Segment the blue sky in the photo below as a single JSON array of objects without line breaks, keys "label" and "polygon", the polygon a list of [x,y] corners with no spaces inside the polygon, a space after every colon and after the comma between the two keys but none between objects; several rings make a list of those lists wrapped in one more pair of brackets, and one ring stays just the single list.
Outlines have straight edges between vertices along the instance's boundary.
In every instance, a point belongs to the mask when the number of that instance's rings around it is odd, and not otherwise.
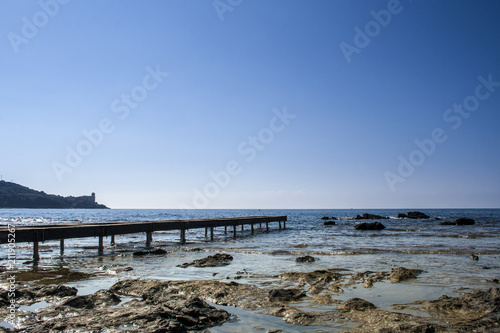
[{"label": "blue sky", "polygon": [[500,44],[499,1],[383,1],[275,0],[159,1],[3,0],[0,5],[0,172],[4,179],[60,195],[82,195],[96,192],[98,201],[114,208],[441,208],[500,207]]}]

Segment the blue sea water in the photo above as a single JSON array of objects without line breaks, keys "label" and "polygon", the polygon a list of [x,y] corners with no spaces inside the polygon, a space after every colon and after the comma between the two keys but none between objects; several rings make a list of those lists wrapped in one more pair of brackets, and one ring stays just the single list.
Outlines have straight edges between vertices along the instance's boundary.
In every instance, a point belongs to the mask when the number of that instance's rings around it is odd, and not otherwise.
[{"label": "blue sea water", "polygon": [[[371,301],[381,308],[389,309],[394,303],[406,303],[419,299],[434,299],[443,294],[453,295],[460,288],[489,288],[500,275],[500,209],[422,209],[431,219],[398,219],[396,215],[416,209],[287,210],[54,210],[41,210],[1,209],[0,214],[0,225],[43,225],[61,223],[93,223],[249,216],[288,215],[287,229],[278,231],[277,223],[271,223],[269,234],[262,228],[252,235],[248,227],[243,232],[238,228],[238,237],[234,239],[231,232],[226,235],[223,228],[216,229],[214,242],[206,238],[204,230],[189,230],[186,235],[188,244],[179,245],[179,231],[154,232],[152,246],[167,249],[168,256],[133,257],[132,252],[145,247],[145,234],[116,236],[116,245],[112,246],[107,242],[103,257],[97,254],[97,238],[66,240],[64,256],[60,256],[59,241],[49,241],[40,245],[40,267],[46,269],[65,267],[69,269],[94,274],[92,278],[68,283],[79,289],[80,293],[90,293],[109,286],[121,278],[150,278],[166,280],[215,279],[226,281],[238,278],[239,282],[266,286],[281,283],[277,277],[281,273],[293,271],[312,271],[320,269],[341,268],[348,272],[389,271],[396,267],[418,268],[425,271],[418,278],[403,285],[380,283],[373,289],[360,288],[349,290],[337,297],[342,300],[352,297],[361,297]],[[262,317],[236,310],[242,319],[237,323],[227,324],[211,330],[213,332],[258,331],[253,323],[257,321],[267,328],[280,328],[287,332],[301,331],[300,329],[276,324],[275,318]],[[177,265],[207,256],[216,252],[230,253],[234,258],[232,265],[216,268],[179,268]],[[358,221],[350,219],[363,212],[391,217],[380,221],[387,228],[380,231],[361,231],[353,229]],[[16,268],[21,271],[32,269],[32,244],[16,244]],[[476,224],[469,226],[447,226],[439,223],[453,220],[460,217],[474,218]],[[313,264],[296,264],[295,257],[308,254],[318,259]],[[333,226],[324,226],[322,216],[339,218]],[[6,245],[2,245],[0,265],[6,266]],[[470,253],[479,256],[479,261],[470,260]],[[115,269],[133,267],[128,272]],[[202,251],[192,251],[195,247]]]}]

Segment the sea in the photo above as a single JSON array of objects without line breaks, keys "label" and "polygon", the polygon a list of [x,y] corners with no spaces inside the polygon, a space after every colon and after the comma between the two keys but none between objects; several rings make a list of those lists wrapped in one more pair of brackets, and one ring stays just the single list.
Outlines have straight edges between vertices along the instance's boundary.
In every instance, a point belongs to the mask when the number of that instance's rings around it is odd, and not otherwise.
[{"label": "sea", "polygon": [[[462,291],[474,288],[486,289],[497,285],[500,274],[500,209],[341,209],[319,210],[160,210],[125,209],[95,210],[75,209],[0,209],[0,227],[27,225],[45,225],[67,223],[92,223],[169,220],[249,216],[287,215],[286,229],[278,230],[278,223],[270,223],[270,231],[257,228],[252,235],[248,226],[243,230],[237,228],[237,238],[233,238],[232,229],[225,235],[223,227],[215,229],[215,239],[206,238],[204,229],[188,230],[186,234],[187,243],[181,246],[179,231],[154,232],[152,247],[166,249],[168,255],[139,257],[133,256],[133,252],[145,249],[146,234],[117,235],[115,245],[110,245],[110,239],[105,239],[104,255],[98,255],[98,238],[67,239],[63,256],[60,252],[59,241],[47,241],[40,244],[40,262],[35,266],[32,260],[32,243],[16,243],[16,270],[23,273],[20,283],[57,283],[77,287],[80,295],[89,294],[112,285],[120,279],[141,278],[164,280],[208,280],[234,281],[268,287],[282,285],[279,274],[287,272],[305,272],[334,268],[343,269],[350,274],[367,271],[388,272],[397,267],[416,268],[425,271],[415,279],[404,283],[378,282],[373,288],[353,287],[333,297],[342,301],[352,297],[361,297],[384,309],[394,311],[393,304],[405,304],[418,300],[436,299],[442,295],[457,296]],[[248,311],[233,307],[223,307],[234,315],[233,320],[221,326],[210,328],[209,332],[262,332],[280,329],[284,332],[337,332],[350,324],[308,327],[289,324],[280,318]],[[176,266],[220,252],[231,254],[235,260],[228,266],[211,268],[181,268]],[[354,228],[357,223],[374,221],[359,221],[352,218],[364,213],[386,216],[390,219],[377,220],[387,228],[376,231],[361,231]],[[397,214],[417,210],[429,215],[431,219],[400,219]],[[441,225],[461,217],[473,218],[476,224],[467,226]],[[7,267],[7,244],[0,247],[0,266]],[[325,310],[325,306],[304,303],[300,308],[309,311]],[[295,258],[305,255],[313,256],[317,261],[310,263],[296,263]],[[70,272],[82,272],[90,274],[82,279],[65,277]],[[336,225],[326,226],[323,217],[336,217]],[[48,304],[43,303],[29,307],[30,312]],[[1,322],[0,326],[9,327],[9,323]],[[471,254],[477,256],[479,260],[471,260]]]}]

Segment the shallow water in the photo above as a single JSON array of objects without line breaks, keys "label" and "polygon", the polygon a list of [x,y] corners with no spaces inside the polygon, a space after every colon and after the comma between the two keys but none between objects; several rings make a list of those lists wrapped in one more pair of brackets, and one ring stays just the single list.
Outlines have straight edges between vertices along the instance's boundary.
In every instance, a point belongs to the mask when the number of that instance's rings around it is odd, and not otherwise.
[{"label": "shallow water", "polygon": [[[434,299],[445,293],[454,297],[458,288],[487,288],[496,284],[486,281],[500,278],[500,210],[420,210],[433,218],[428,220],[396,219],[397,214],[411,210],[145,210],[0,210],[0,224],[29,225],[64,223],[86,223],[267,215],[288,215],[287,230],[277,231],[277,223],[271,223],[269,234],[260,228],[252,236],[248,226],[243,232],[238,227],[236,240],[232,238],[232,230],[225,236],[223,228],[217,228],[214,242],[206,240],[204,230],[189,230],[186,235],[188,244],[179,245],[179,232],[154,232],[152,246],[165,248],[169,254],[162,256],[134,257],[132,253],[145,247],[145,234],[116,236],[116,246],[107,246],[103,256],[97,256],[97,239],[91,238],[67,240],[64,254],[61,258],[58,241],[49,241],[39,245],[41,260],[35,272],[31,260],[32,251],[31,244],[24,243],[16,244],[16,271],[27,271],[21,275],[27,280],[36,280],[46,283],[62,283],[77,287],[81,296],[108,287],[120,279],[137,277],[166,280],[214,279],[260,285],[282,287],[288,283],[279,281],[278,274],[294,271],[307,272],[321,269],[343,268],[347,274],[368,271],[388,271],[397,267],[417,268],[425,270],[417,279],[399,284],[381,282],[368,289],[360,285],[346,289],[345,293],[332,296],[343,301],[353,297],[361,297],[384,309],[391,310],[392,304],[409,303],[418,299]],[[235,320],[212,330],[212,332],[262,332],[261,328],[282,330],[288,332],[303,332],[305,328],[286,324],[280,318],[261,315],[234,308],[228,310],[237,316]],[[231,265],[215,268],[175,267],[180,264],[205,257],[217,252],[230,253],[234,258]],[[381,221],[387,228],[381,231],[355,231],[354,226],[359,222],[348,219],[364,212],[392,217]],[[445,226],[438,224],[443,221],[452,221],[459,217],[475,218],[476,224],[472,226]],[[307,331],[329,332],[348,327],[351,323],[336,323],[329,327],[308,327]],[[314,256],[318,260],[313,263],[295,263],[295,257],[306,254]],[[324,226],[322,216],[339,217],[334,226]],[[324,306],[301,304],[305,310],[325,310]],[[2,245],[0,265],[6,265],[6,245]],[[479,256],[479,261],[470,260],[471,252]],[[67,271],[87,273],[87,275],[73,274],[69,276]],[[119,271],[127,267],[133,267],[131,271]],[[200,247],[203,251],[190,251]]]}]

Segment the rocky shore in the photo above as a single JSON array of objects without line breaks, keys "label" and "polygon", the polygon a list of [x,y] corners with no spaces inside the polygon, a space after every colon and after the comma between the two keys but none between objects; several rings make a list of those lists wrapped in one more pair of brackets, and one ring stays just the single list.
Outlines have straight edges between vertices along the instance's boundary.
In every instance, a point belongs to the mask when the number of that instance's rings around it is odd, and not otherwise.
[{"label": "rocky shore", "polygon": [[[16,329],[0,328],[0,332],[158,332],[181,332],[202,331],[236,319],[230,312],[217,306],[228,306],[237,307],[257,313],[276,316],[291,324],[307,326],[311,325],[330,326],[351,322],[355,324],[355,328],[345,328],[343,332],[401,332],[498,331],[500,327],[500,289],[496,287],[464,293],[459,297],[442,296],[434,300],[416,300],[410,303],[393,305],[391,311],[381,309],[375,304],[361,298],[353,297],[343,300],[339,298],[357,288],[376,288],[379,283],[390,286],[384,292],[394,284],[418,279],[423,270],[401,267],[385,271],[376,272],[370,271],[358,272],[337,268],[299,272],[292,271],[277,275],[271,286],[215,280],[165,281],[146,279],[122,279],[107,289],[103,289],[89,295],[78,295],[77,288],[60,285],[27,285],[16,290],[17,305],[29,305],[46,300],[48,305],[33,312],[18,309]],[[219,254],[194,262],[201,267],[219,267],[230,264],[233,258],[226,254]],[[8,291],[0,293],[0,315],[7,317]],[[320,306],[316,311],[304,311],[307,304]],[[414,310],[422,315],[409,314],[404,310]]]}]

